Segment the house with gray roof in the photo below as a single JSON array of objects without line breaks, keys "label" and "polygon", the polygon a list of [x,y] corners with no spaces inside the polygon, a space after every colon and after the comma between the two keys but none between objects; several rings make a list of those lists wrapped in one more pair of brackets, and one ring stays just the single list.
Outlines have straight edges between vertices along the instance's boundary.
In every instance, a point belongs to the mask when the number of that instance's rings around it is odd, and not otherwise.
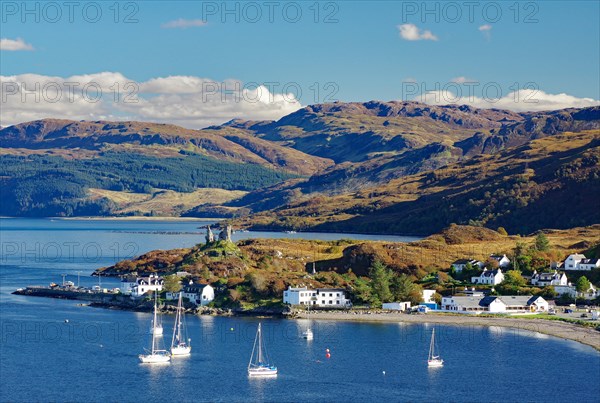
[{"label": "house with gray roof", "polygon": [[492,313],[502,313],[506,314],[525,313],[539,313],[548,311],[548,302],[539,296],[451,296],[447,297],[443,297],[441,306],[443,310],[451,312],[471,314]]}]

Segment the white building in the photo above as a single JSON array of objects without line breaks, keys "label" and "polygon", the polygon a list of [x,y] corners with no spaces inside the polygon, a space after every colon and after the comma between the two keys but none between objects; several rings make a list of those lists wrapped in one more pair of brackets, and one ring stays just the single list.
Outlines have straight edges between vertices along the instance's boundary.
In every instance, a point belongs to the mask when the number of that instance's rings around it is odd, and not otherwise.
[{"label": "white building", "polygon": [[510,261],[508,257],[504,254],[502,255],[491,255],[490,258],[498,262],[499,267],[501,268],[505,268],[509,266],[510,265]]},{"label": "white building", "polygon": [[586,258],[583,254],[573,254],[568,256],[564,263],[564,269],[567,270],[579,270],[579,263]]},{"label": "white building", "polygon": [[382,305],[382,309],[390,310],[405,311],[410,309],[411,307],[411,302],[391,302],[389,303],[383,303]]},{"label": "white building", "polygon": [[473,268],[477,268],[482,269],[484,265],[484,263],[480,261],[474,259],[468,260],[470,259],[462,259],[455,261],[451,266],[457,274],[463,271],[467,266],[469,263]]},{"label": "white building", "polygon": [[140,297],[149,292],[161,292],[163,287],[164,281],[162,278],[155,274],[151,274],[147,277],[126,276],[122,278],[120,287],[121,293],[130,295],[133,297]]},{"label": "white building", "polygon": [[442,310],[459,313],[469,313],[473,314],[488,313],[536,313],[548,311],[548,302],[539,296],[487,296],[483,297],[465,296],[451,296],[442,298]]},{"label": "white building", "polygon": [[589,289],[584,292],[576,292],[576,286],[569,283],[568,285],[554,286],[554,289],[559,296],[565,294],[572,298],[574,298],[576,294],[578,298],[592,300],[600,296],[600,292],[591,284]]},{"label": "white building", "polygon": [[535,270],[531,278],[531,284],[535,286],[543,287],[553,285],[553,286],[560,285],[567,285],[568,281],[567,277],[565,273],[560,273],[555,270],[554,272],[546,273],[538,273]]},{"label": "white building", "polygon": [[578,266],[578,270],[585,271],[590,271],[592,270],[600,267],[600,259],[583,259],[579,262]]},{"label": "white building", "polygon": [[[185,286],[181,290],[183,298],[187,298],[191,302],[198,306],[199,305],[203,306],[208,304],[214,300],[215,296],[215,292],[214,288],[210,285],[204,284],[194,284],[191,280],[189,285]],[[179,298],[179,292],[174,293],[168,292],[166,295],[166,299],[170,300],[174,300]]]},{"label": "white building", "polygon": [[504,275],[499,267],[498,269],[494,270],[490,270],[484,269],[482,273],[478,276],[473,276],[470,281],[475,284],[481,284],[496,285],[502,283],[504,280]]},{"label": "white building", "polygon": [[294,305],[316,305],[317,301],[316,297],[318,292],[315,290],[310,290],[306,287],[293,287],[289,286],[287,290],[284,291],[283,296],[283,303]]},{"label": "white building", "polygon": [[350,300],[346,298],[345,290],[341,289],[335,289],[323,288],[315,290],[308,289],[307,287],[290,287],[283,293],[283,302],[292,305],[310,305],[322,307],[343,308],[351,306]]},{"label": "white building", "polygon": [[435,303],[434,296],[434,295],[436,292],[436,290],[423,289],[422,292],[423,303]]}]

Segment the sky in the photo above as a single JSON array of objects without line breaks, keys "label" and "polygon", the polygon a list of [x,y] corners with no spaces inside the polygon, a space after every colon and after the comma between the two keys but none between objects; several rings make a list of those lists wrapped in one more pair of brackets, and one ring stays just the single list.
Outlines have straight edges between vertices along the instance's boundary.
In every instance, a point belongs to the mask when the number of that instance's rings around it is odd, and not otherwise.
[{"label": "sky", "polygon": [[140,120],[172,123],[195,129],[237,119],[278,119],[306,105],[328,102],[413,100],[434,104],[469,104],[476,107],[510,109],[519,112],[599,105],[600,93],[600,2],[596,1],[288,1],[255,1],[239,2],[205,1],[39,2],[3,1],[0,5],[0,35],[1,127],[42,118],[101,120]]}]

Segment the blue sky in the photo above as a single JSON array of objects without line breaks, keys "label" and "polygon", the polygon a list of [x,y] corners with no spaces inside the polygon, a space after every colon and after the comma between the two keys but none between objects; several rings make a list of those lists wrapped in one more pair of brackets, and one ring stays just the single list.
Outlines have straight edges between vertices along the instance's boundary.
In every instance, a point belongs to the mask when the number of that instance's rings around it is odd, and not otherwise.
[{"label": "blue sky", "polygon": [[[319,15],[315,17],[315,2],[274,2],[273,22],[269,21],[269,2],[231,2],[226,5],[233,13],[222,15],[222,2],[120,2],[116,24],[113,2],[99,3],[102,16],[94,24],[95,8],[82,1],[73,13],[73,22],[69,22],[68,9],[61,7],[62,17],[52,23],[56,9],[43,9],[43,3],[28,3],[33,12],[24,16],[20,1],[2,5],[2,40],[17,41],[33,50],[6,50],[7,42],[0,53],[0,72],[3,77],[30,74],[63,78],[111,71],[140,83],[160,77],[190,76],[219,81],[230,79],[242,82],[272,83],[275,94],[287,83],[297,83],[303,92],[299,100],[302,105],[326,101],[326,94],[337,87],[332,99],[354,101],[406,99],[408,95],[403,82],[415,81],[426,91],[456,88],[451,82],[474,81],[481,84],[475,91],[475,96],[481,98],[484,83],[497,83],[504,96],[531,83],[544,94],[565,94],[574,98],[600,99],[600,7],[598,1],[478,2],[471,17],[465,2],[379,2],[351,1],[318,3]],[[251,21],[258,7],[263,13],[256,23]],[[298,22],[292,24],[297,8],[303,13]],[[170,21],[172,26],[193,25],[185,28],[165,28]],[[130,13],[137,22],[124,23]],[[401,34],[400,25],[408,26],[404,38]],[[320,87],[319,97],[314,91],[313,82]],[[433,11],[423,16],[424,6]],[[323,88],[332,81],[336,85]],[[207,14],[213,7],[216,14]],[[82,7],[88,7],[85,17]]]}]

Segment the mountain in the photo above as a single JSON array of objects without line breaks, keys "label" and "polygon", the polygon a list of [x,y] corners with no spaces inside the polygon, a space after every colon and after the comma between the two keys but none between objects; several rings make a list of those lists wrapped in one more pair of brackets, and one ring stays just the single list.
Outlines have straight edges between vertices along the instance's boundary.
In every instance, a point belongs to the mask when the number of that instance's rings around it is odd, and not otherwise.
[{"label": "mountain", "polygon": [[[559,111],[518,113],[495,109],[479,109],[464,105],[433,106],[415,102],[372,102],[333,103],[308,106],[276,121],[233,121],[201,130],[191,130],[173,125],[141,122],[94,122],[47,119],[0,129],[1,184],[3,188],[1,215],[63,215],[154,214],[211,217],[239,217],[258,214],[243,222],[258,228],[312,228],[322,230],[344,229],[377,232],[387,231],[420,233],[429,230],[429,224],[415,229],[418,219],[387,226],[376,224],[378,212],[402,202],[428,199],[444,186],[425,178],[425,173],[439,177],[451,167],[468,167],[486,156],[498,156],[544,138],[556,138],[560,143],[563,133],[592,133],[600,128],[600,107]],[[490,225],[496,223],[475,208],[449,217],[460,222],[477,221]],[[463,191],[469,192],[468,186],[484,186],[480,183],[466,182]],[[273,214],[280,215],[276,220],[268,219]],[[567,180],[558,179],[560,186]]]},{"label": "mountain", "polygon": [[[453,223],[468,223],[494,228],[503,226],[511,233],[527,233],[544,228],[567,228],[600,222],[598,199],[600,192],[600,130],[591,130],[578,133],[562,133],[536,140],[492,154],[483,154],[431,171],[410,175],[358,191],[329,196],[321,194],[296,194],[296,201],[285,200],[280,206],[238,221],[238,225],[250,226],[255,229],[285,229],[371,233],[431,234]],[[251,200],[253,192],[238,200]]]}]

